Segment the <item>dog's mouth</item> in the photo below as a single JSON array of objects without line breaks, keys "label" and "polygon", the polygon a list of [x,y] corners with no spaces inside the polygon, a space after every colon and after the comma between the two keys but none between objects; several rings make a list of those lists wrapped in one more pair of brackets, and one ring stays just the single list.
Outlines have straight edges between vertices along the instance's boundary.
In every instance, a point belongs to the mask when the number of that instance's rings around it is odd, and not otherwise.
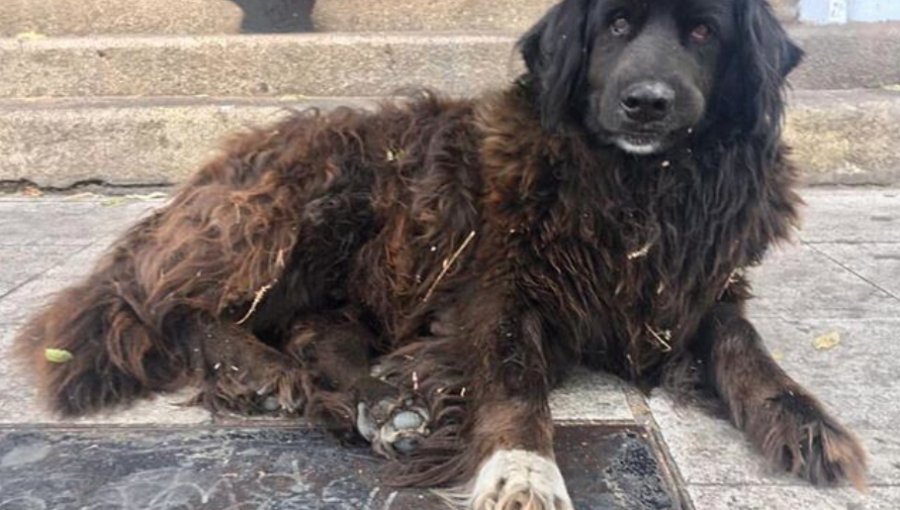
[{"label": "dog's mouth", "polygon": [[661,133],[647,133],[623,132],[614,134],[611,137],[613,143],[625,152],[636,155],[651,155],[663,151],[668,145],[668,136]]}]

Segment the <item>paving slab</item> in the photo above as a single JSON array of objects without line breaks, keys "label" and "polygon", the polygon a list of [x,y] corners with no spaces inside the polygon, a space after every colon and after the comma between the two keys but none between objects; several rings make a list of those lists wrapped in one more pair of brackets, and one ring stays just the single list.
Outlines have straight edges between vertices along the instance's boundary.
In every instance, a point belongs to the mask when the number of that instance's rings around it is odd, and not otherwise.
[{"label": "paving slab", "polygon": [[754,268],[748,272],[756,298],[752,303],[753,310],[763,316],[775,316],[790,318],[858,319],[868,317],[891,317],[900,315],[900,301],[888,292],[862,279],[856,274],[844,268],[811,246],[798,244],[772,249],[761,267]]},{"label": "paving slab", "polygon": [[[817,251],[840,265],[847,270],[872,283],[895,298],[900,300],[900,254],[895,243],[865,243],[857,244],[823,243],[813,246]],[[899,224],[896,229],[900,230]]]},{"label": "paving slab", "polygon": [[635,417],[631,410],[620,379],[606,374],[593,373],[586,370],[578,370],[567,379],[563,385],[551,394],[550,404],[552,416],[556,422],[567,423],[620,422],[626,423],[635,421]]},{"label": "paving slab", "polygon": [[875,189],[870,188],[865,192],[850,188],[827,188],[823,189],[805,189],[802,196],[810,205],[803,209],[803,225],[797,236],[806,244],[829,243],[853,244],[858,243],[900,243],[900,191],[896,188]]},{"label": "paving slab", "polygon": [[[28,280],[15,287],[0,299],[0,325],[14,325],[22,323],[54,294],[68,285],[76,283],[89,272],[112,239],[106,239],[106,243],[99,241],[86,247],[72,249],[61,263],[46,270],[37,277]],[[0,251],[13,251],[16,247],[0,247]],[[4,267],[3,272],[13,270]]]},{"label": "paving slab", "polygon": [[[60,431],[50,430],[0,431],[0,508],[194,508],[216,510],[229,508],[369,510],[379,509],[414,510],[447,509],[446,504],[429,491],[396,490],[382,483],[383,465],[364,447],[353,448],[339,444],[328,435],[302,428],[266,428],[258,429],[236,429]],[[625,429],[578,426],[558,428],[555,447],[558,461],[577,508],[600,508],[612,510],[653,510],[679,508],[660,471],[655,453],[638,432]]]},{"label": "paving slab", "polygon": [[89,194],[76,194],[47,200],[9,197],[4,198],[0,194],[0,245],[5,253],[16,253],[20,247],[45,247],[58,246],[83,247],[101,238],[117,234],[132,224],[135,220],[162,202],[155,195],[147,194],[152,198],[141,198],[145,195],[139,193],[128,196],[101,197]]},{"label": "paving slab", "polygon": [[[71,246],[44,246],[27,245],[5,250],[2,267],[0,267],[0,296],[4,296],[26,282],[34,279],[44,272],[65,260],[72,250]],[[0,232],[2,231],[2,225],[0,225]]]},{"label": "paving slab", "polygon": [[[753,275],[759,297],[751,312],[771,351],[791,374],[818,394],[826,405],[859,434],[871,454],[871,491],[863,496],[849,489],[819,490],[770,470],[737,431],[727,423],[690,407],[676,407],[659,391],[648,402],[663,441],[663,451],[636,419],[630,405],[636,393],[614,378],[581,372],[552,397],[554,417],[562,424],[578,425],[597,435],[556,445],[562,467],[579,496],[601,498],[581,501],[584,508],[666,508],[679,502],[680,490],[671,490],[680,476],[694,509],[896,508],[900,489],[900,444],[896,437],[896,423],[900,422],[900,383],[896,383],[900,344],[894,341],[900,331],[900,302],[894,294],[894,259],[900,252],[895,229],[889,228],[897,214],[898,191],[887,189],[805,189],[802,193],[809,205],[798,242],[775,251]],[[31,491],[28,496],[47,502],[65,492],[53,483],[77,483],[93,489],[79,493],[98,502],[115,493],[136,501],[150,492],[176,502],[206,497],[210,508],[217,508],[217,497],[263,497],[267,494],[248,469],[226,470],[224,459],[235,466],[275,463],[283,476],[290,478],[294,451],[270,450],[269,430],[289,427],[304,451],[325,452],[337,447],[326,438],[296,434],[296,421],[213,417],[200,409],[179,407],[190,391],[142,402],[130,409],[77,421],[61,421],[39,408],[27,374],[11,366],[8,347],[15,330],[45,295],[82,276],[117,233],[164,201],[157,199],[112,199],[94,196],[24,198],[0,195],[0,255],[3,259],[28,247],[59,249],[65,260],[38,263],[43,272],[0,297],[0,458],[15,464],[38,457],[32,469],[53,452],[54,463],[69,466],[51,479],[50,492]],[[368,474],[353,474],[354,457],[332,468],[350,470],[329,477],[354,502],[391,496]],[[111,441],[101,450],[126,468],[114,473],[94,468],[89,456],[78,460],[72,452],[87,449],[112,426],[133,443]],[[211,451],[212,445],[227,444],[230,452],[209,475],[180,461]],[[627,432],[634,434],[637,446],[604,453],[591,461],[592,445],[604,443],[608,436]],[[3,470],[0,466],[0,485],[13,473],[17,482],[3,486],[0,494],[7,495],[7,487],[35,487],[34,469]],[[148,447],[132,447],[140,442],[185,446],[183,452],[163,460],[147,456]],[[637,477],[621,464],[608,463],[623,456],[633,459],[630,466],[653,465],[650,478]],[[837,332],[841,342],[832,349],[820,350],[812,346],[816,336]],[[392,508],[429,508],[399,505],[417,493],[396,494]],[[321,497],[322,484],[311,491],[282,497]],[[676,476],[660,457],[674,459]],[[22,444],[39,444],[5,457]],[[199,478],[177,478],[187,471],[200,473]],[[92,481],[77,477],[89,472],[99,473]],[[25,501],[20,491],[6,501]],[[248,431],[229,437],[225,429]],[[0,275],[16,274],[2,266]],[[226,491],[223,480],[235,481]],[[252,445],[256,437],[265,445]]]},{"label": "paving slab", "polygon": [[869,494],[865,495],[854,491],[822,489],[817,490],[799,487],[756,487],[751,490],[744,486],[721,486],[717,485],[705,486],[691,486],[694,505],[699,510],[770,510],[774,509],[833,510],[895,510],[900,507],[900,489],[893,487],[879,487],[870,489]]}]

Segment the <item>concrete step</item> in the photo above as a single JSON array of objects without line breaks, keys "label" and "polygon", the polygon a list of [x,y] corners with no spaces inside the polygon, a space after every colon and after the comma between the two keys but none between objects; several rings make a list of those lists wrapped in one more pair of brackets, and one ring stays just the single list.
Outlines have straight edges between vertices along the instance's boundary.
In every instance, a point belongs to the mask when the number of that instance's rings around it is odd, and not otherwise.
[{"label": "concrete step", "polygon": [[317,30],[339,32],[390,31],[502,31],[518,33],[526,30],[559,0],[533,0],[526,2],[519,0],[317,0],[312,15],[313,24]]},{"label": "concrete step", "polygon": [[[13,37],[20,34],[40,34],[48,36],[78,36],[104,34],[216,34],[302,32],[312,29],[311,12],[317,29],[323,31],[438,31],[442,30],[503,31],[522,32],[542,16],[557,0],[404,0],[86,0],[5,0],[0,3],[0,37]],[[795,0],[772,0],[783,20],[796,19]]]},{"label": "concrete step", "polygon": [[291,32],[311,30],[310,16],[313,0],[61,0],[3,0],[0,4],[0,37],[14,37],[21,34],[52,36],[78,36],[100,34],[227,34],[249,32]]},{"label": "concrete step", "polygon": [[[321,31],[404,31],[481,30],[519,32],[526,30],[559,0],[532,0],[525,2],[518,0],[317,0],[312,15],[314,26]],[[796,0],[770,0],[782,21],[794,21],[797,16]]]},{"label": "concrete step", "polygon": [[244,127],[272,122],[295,108],[315,107],[329,109],[340,105],[371,106],[376,101],[356,98],[329,99],[269,98],[149,98],[0,100],[0,163],[0,181],[31,181],[43,187],[68,187],[75,184],[95,180],[118,185],[147,184],[169,184],[181,181],[198,167],[214,150],[218,141],[226,134]]},{"label": "concrete step", "polygon": [[271,96],[286,95],[331,96],[388,95],[405,86],[425,85],[458,95],[471,94],[509,81],[519,70],[518,57],[511,51],[513,38],[494,35],[319,34],[179,37],[121,37],[69,38],[34,40],[0,40],[0,76],[16,78],[0,80],[0,97],[159,96],[201,95],[224,96]]},{"label": "concrete step", "polygon": [[[513,49],[514,35],[372,33],[368,34],[333,34],[137,37],[55,38],[32,40],[0,39],[0,76],[10,77],[0,81],[0,97],[159,96],[200,95],[223,96],[273,96],[298,94],[312,96],[373,96],[390,94],[405,86],[428,86],[456,95],[470,95],[505,84],[523,68]],[[846,27],[797,27],[793,34],[809,51],[808,61],[791,79],[795,89],[872,88],[900,84],[900,23]]]},{"label": "concrete step", "polygon": [[[288,108],[318,107],[328,109],[340,104],[371,108],[376,98],[187,98],[140,98],[0,100],[0,181],[29,181],[45,187],[67,187],[80,182],[100,181],[112,184],[167,184],[181,181],[207,157],[223,135],[240,127],[273,121],[286,113]],[[900,92],[869,90],[797,91],[792,96],[786,137],[795,148],[794,157],[804,172],[803,183],[811,185],[840,184],[900,184],[900,99]]]}]

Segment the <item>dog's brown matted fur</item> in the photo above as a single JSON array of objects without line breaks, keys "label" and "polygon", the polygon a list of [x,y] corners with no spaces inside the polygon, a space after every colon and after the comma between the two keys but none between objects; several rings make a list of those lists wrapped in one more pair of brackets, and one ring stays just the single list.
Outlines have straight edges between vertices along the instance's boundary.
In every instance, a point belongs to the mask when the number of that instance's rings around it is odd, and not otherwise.
[{"label": "dog's brown matted fur", "polygon": [[[634,18],[606,20],[606,1],[564,0],[520,42],[529,71],[508,89],[471,100],[448,100],[429,93],[384,104],[374,111],[345,109],[300,112],[278,124],[230,138],[223,152],[183,185],[168,204],[123,234],[85,281],[62,292],[23,328],[16,345],[38,371],[42,394],[61,414],[78,415],[187,385],[200,385],[199,403],[253,413],[273,398],[283,409],[350,430],[359,426],[370,405],[390,400],[397,408],[420,405],[428,430],[404,448],[382,441],[379,447],[399,465],[398,483],[445,486],[469,480],[493,452],[519,449],[552,458],[552,428],[546,395],[572,367],[580,363],[650,386],[664,379],[700,384],[720,396],[732,419],[774,464],[815,482],[864,481],[865,455],[858,443],[812,396],[777,367],[743,313],[750,288],[740,271],[759,262],[770,245],[787,237],[796,219],[795,171],[780,140],[784,78],[801,56],[761,0],[679,0],[717,8],[716,42],[697,24],[677,57],[699,62],[696,72],[671,79],[674,98],[696,89],[691,104],[667,104],[665,83],[632,90],[622,67],[650,77],[659,67],[641,71],[649,51],[670,52],[672,46],[651,44],[670,29]],[[45,348],[67,349],[74,357],[68,363],[50,364],[44,357]],[[628,47],[644,38],[640,62],[626,65]],[[646,15],[682,19],[661,6]],[[658,94],[645,110],[641,94]],[[639,122],[639,134],[631,134],[629,122]]]}]

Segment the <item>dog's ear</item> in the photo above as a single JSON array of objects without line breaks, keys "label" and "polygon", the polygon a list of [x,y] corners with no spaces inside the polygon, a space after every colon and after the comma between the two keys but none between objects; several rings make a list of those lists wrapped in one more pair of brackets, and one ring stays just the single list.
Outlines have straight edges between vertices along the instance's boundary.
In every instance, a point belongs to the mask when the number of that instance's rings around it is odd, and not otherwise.
[{"label": "dog's ear", "polygon": [[549,130],[555,130],[571,113],[586,82],[589,55],[588,40],[586,35],[588,19],[588,6],[591,0],[564,0],[555,6],[532,28],[520,39],[518,46],[527,67],[531,80],[538,88],[538,106],[540,110],[542,125]]},{"label": "dog's ear", "polygon": [[783,115],[784,103],[783,94],[787,76],[802,60],[803,52],[788,36],[766,0],[744,0],[737,3],[737,33],[736,54],[727,73],[726,84],[734,88],[720,91],[727,96],[732,94],[741,102],[730,112],[748,133],[779,137]]}]

